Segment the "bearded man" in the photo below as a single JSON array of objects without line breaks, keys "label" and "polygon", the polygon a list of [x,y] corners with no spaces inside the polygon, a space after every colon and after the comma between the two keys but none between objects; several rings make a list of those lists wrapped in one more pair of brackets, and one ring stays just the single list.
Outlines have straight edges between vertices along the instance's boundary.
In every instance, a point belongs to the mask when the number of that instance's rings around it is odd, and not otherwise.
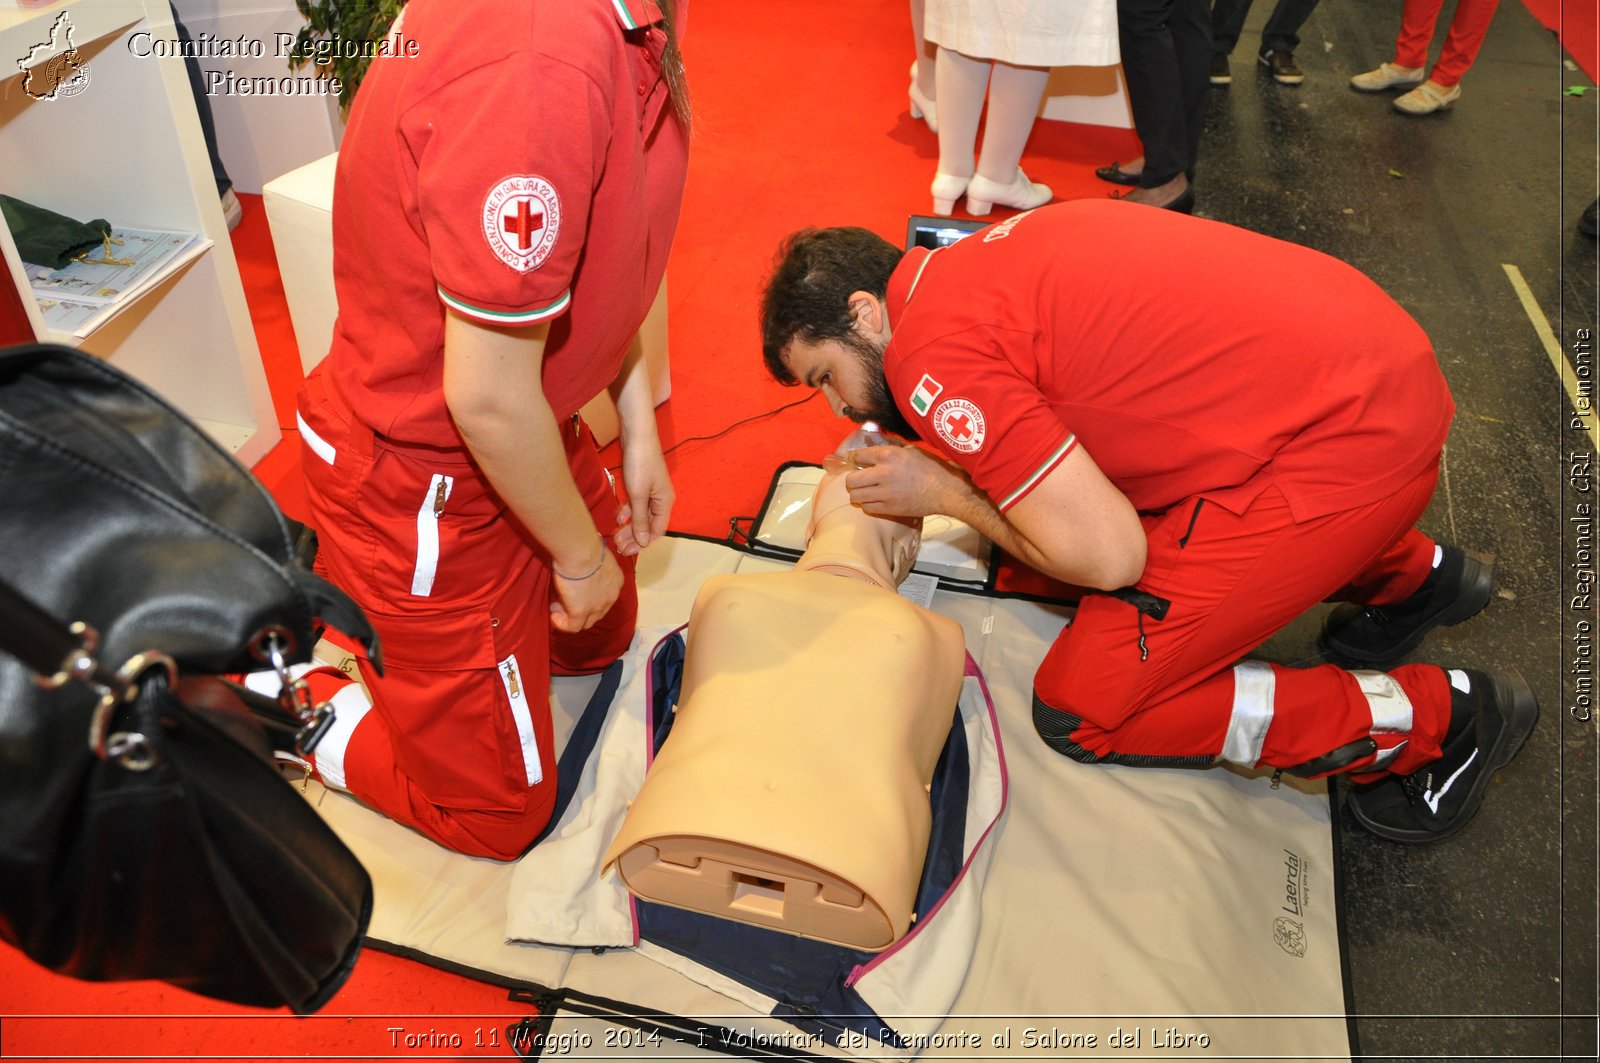
[{"label": "bearded man", "polygon": [[[1213,221],[1113,202],[1073,201],[1026,212],[944,248],[901,250],[862,228],[804,230],[785,241],[762,299],[763,358],[777,380],[822,389],[836,413],[922,439],[934,450],[879,446],[852,452],[851,500],[871,514],[913,517],[942,513],[967,522],[1031,568],[1089,591],[1035,674],[1035,727],[1050,746],[1079,762],[1156,766],[1263,765],[1307,777],[1348,775],[1352,810],[1364,826],[1395,841],[1426,842],[1454,833],[1477,811],[1491,775],[1518,753],[1537,721],[1538,701],[1520,676],[1415,664],[1389,668],[1436,627],[1471,618],[1491,597],[1491,566],[1414,528],[1435,487],[1454,406],[1426,334],[1406,312],[1362,273],[1325,254]],[[1338,600],[1322,636],[1332,662],[1299,669],[1242,657],[1294,618],[1322,600]]]}]

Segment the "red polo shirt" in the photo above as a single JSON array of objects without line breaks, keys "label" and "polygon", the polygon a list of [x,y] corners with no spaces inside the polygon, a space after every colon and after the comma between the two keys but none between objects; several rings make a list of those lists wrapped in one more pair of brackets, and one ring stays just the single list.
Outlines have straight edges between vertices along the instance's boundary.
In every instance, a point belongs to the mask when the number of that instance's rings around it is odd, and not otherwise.
[{"label": "red polo shirt", "polygon": [[1328,255],[1225,224],[1123,203],[1084,200],[1039,208],[933,252],[915,248],[897,267],[886,292],[892,335],[883,362],[894,401],[927,441],[962,466],[1004,511],[1022,497],[1079,442],[1138,510],[1154,513],[1201,494],[1238,513],[1269,483],[1279,484],[1297,520],[1349,509],[1396,490],[1435,460],[1447,433],[1454,406],[1425,333],[1405,311],[1363,274]]},{"label": "red polo shirt", "polygon": [[341,148],[333,202],[334,266],[339,312],[327,368],[355,414],[379,434],[404,442],[460,447],[441,392],[445,306],[492,325],[517,326],[550,320],[542,383],[557,417],[568,416],[610,383],[661,282],[677,220],[686,166],[686,140],[661,77],[659,12],[650,0],[412,0],[396,32],[396,54],[375,59],[358,95]]}]

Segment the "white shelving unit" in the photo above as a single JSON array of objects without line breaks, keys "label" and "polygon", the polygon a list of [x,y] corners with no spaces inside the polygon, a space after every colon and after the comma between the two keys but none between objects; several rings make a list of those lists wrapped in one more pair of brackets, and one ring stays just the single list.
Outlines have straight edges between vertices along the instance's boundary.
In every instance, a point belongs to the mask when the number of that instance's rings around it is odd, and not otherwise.
[{"label": "white shelving unit", "polygon": [[[182,59],[136,54],[134,35],[146,32],[161,40],[175,39],[167,0],[63,0],[36,7],[0,0],[0,192],[81,220],[103,218],[120,227],[196,232],[212,245],[84,339],[47,330],[31,296],[12,235],[0,224],[0,247],[11,282],[19,285],[38,339],[78,347],[139,378],[197,421],[247,465],[262,457],[281,437]],[[23,89],[27,68],[44,66],[57,51],[34,49],[48,41],[64,13],[89,76],[78,92],[39,100]],[[36,94],[49,82],[40,77],[28,86]]]}]

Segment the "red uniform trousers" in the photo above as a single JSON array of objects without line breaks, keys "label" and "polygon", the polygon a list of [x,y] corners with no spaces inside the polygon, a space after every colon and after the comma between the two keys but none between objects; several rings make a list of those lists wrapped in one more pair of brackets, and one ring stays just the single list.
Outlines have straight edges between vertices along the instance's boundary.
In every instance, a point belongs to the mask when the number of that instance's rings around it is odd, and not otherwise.
[{"label": "red uniform trousers", "polygon": [[[1444,87],[1456,85],[1474,62],[1500,0],[1457,0],[1457,4],[1440,57],[1430,74],[1431,80]],[[1397,39],[1395,64],[1409,68],[1426,68],[1428,51],[1444,0],[1405,0],[1400,33]]]},{"label": "red uniform trousers", "polygon": [[1297,767],[1370,736],[1379,750],[1347,765],[1354,775],[1405,774],[1438,756],[1449,718],[1450,690],[1444,670],[1428,665],[1405,666],[1390,673],[1349,672],[1331,664],[1299,669],[1239,659],[1315,603],[1328,599],[1392,605],[1416,591],[1431,569],[1435,543],[1412,528],[1434,489],[1436,465],[1395,494],[1353,510],[1296,523],[1279,488],[1269,486],[1238,515],[1198,498],[1145,521],[1150,554],[1138,590],[1170,603],[1159,619],[1116,596],[1088,595],[1046,656],[1035,678],[1036,716],[1042,735],[1064,735],[1066,746],[1051,743],[1079,760],[1199,766],[1219,758],[1249,766]]},{"label": "red uniform trousers", "polygon": [[[551,573],[547,553],[506,510],[464,451],[399,445],[376,435],[352,415],[325,374],[313,373],[301,394],[303,461],[320,545],[316,569],[362,604],[381,639],[382,676],[362,655],[356,655],[374,707],[337,743],[345,787],[367,804],[459,852],[501,859],[520,857],[547,823],[554,804],[556,763],[549,705],[549,676],[600,671],[627,650],[638,613],[633,558],[617,557],[626,581],[616,604],[598,624],[574,636],[550,627]],[[599,529],[614,528],[619,504],[587,430],[576,419],[563,431],[569,467]]]}]

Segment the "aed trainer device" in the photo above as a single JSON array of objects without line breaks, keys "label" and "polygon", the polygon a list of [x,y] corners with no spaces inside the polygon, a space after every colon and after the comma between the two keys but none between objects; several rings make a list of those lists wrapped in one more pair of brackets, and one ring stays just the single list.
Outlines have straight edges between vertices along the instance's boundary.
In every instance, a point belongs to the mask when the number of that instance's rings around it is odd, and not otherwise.
[{"label": "aed trainer device", "polygon": [[973,233],[987,227],[991,223],[946,217],[913,215],[909,217],[905,247],[907,251],[920,246],[932,249],[952,244]]}]

